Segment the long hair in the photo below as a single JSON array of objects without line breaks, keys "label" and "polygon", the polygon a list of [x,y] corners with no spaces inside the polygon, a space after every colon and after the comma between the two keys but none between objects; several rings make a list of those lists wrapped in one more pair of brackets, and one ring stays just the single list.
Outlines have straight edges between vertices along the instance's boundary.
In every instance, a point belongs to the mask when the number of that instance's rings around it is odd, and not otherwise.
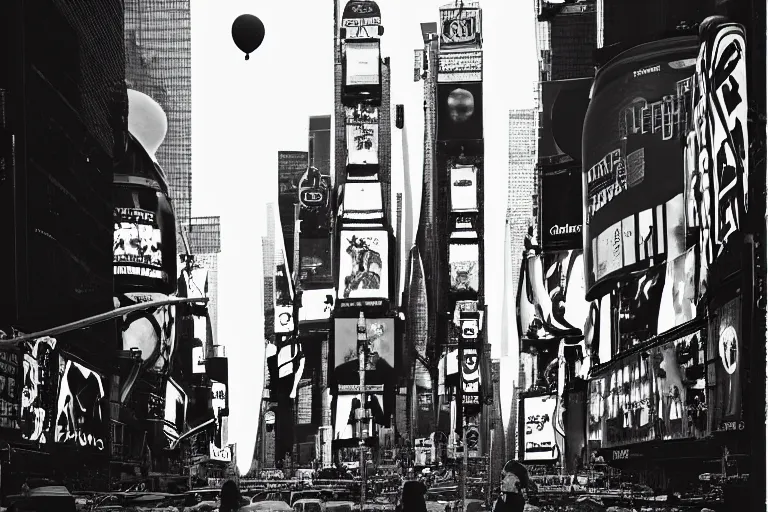
[{"label": "long hair", "polygon": [[240,492],[236,483],[231,480],[227,480],[222,486],[220,494],[220,512],[230,512],[238,510],[241,506],[240,501]]}]

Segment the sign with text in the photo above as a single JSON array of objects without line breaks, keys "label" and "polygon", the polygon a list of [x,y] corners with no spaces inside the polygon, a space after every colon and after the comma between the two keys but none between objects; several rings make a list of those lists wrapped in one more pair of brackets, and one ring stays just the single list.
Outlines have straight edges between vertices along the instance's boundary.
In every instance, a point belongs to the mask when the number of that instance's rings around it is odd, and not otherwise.
[{"label": "sign with text", "polygon": [[583,244],[582,233],[583,208],[582,203],[582,175],[580,166],[552,171],[541,171],[540,203],[542,228],[541,233],[541,246],[543,251],[577,249],[581,249]]},{"label": "sign with text", "polygon": [[102,376],[79,363],[67,359],[59,355],[59,391],[57,411],[57,417],[55,425],[55,439],[57,443],[86,447],[100,451],[105,450],[109,432],[109,425],[106,397]]},{"label": "sign with text", "polygon": [[481,50],[472,50],[470,51],[440,52],[438,56],[438,82],[471,82],[482,81],[482,68],[483,62]]},{"label": "sign with text", "polygon": [[449,6],[440,9],[440,24],[439,28],[440,38],[440,49],[445,48],[480,45],[481,41],[482,27],[481,21],[482,19],[482,12],[477,3],[470,7],[464,6],[459,7]]},{"label": "sign with text", "polygon": [[346,86],[380,86],[380,52],[379,41],[366,41],[364,42],[345,43],[345,62],[346,66],[345,81]]},{"label": "sign with text", "polygon": [[534,461],[549,461],[556,460],[559,456],[559,449],[556,442],[555,431],[553,422],[556,411],[557,400],[556,395],[548,395],[544,396],[523,398],[523,416],[522,420],[524,429],[523,440],[523,460],[527,462]]}]

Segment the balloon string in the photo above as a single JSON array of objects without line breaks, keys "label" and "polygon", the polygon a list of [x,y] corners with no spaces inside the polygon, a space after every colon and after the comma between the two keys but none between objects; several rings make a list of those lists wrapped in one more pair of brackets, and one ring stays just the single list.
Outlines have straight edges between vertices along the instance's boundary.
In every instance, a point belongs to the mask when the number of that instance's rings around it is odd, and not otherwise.
[{"label": "balloon string", "polygon": [[249,60],[249,54],[246,54],[245,56],[245,60]]}]

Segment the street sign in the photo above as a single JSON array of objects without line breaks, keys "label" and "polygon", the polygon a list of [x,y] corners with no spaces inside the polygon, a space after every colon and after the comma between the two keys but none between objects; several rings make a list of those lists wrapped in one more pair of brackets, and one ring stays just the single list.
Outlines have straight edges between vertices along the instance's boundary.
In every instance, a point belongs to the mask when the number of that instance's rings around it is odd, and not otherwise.
[{"label": "street sign", "polygon": [[338,393],[383,393],[384,389],[384,385],[346,385],[338,384]]}]

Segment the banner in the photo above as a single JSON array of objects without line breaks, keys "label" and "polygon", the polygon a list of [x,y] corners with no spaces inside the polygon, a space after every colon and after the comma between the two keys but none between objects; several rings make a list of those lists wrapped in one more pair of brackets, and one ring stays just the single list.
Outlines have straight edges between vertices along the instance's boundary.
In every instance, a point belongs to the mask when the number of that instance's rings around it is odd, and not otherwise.
[{"label": "banner", "polygon": [[167,272],[163,266],[163,244],[162,233],[155,212],[133,208],[114,208],[114,236],[113,253],[114,271],[115,275],[128,275],[145,277],[160,280],[167,282],[169,278]]},{"label": "banner", "polygon": [[[581,162],[583,123],[589,104],[590,91],[592,84],[592,78],[576,79],[540,82],[543,109],[541,117],[540,136],[538,140],[538,149],[537,153],[540,164],[545,165],[554,165],[570,161]],[[578,190],[582,190],[580,184]]]},{"label": "banner", "polygon": [[[684,125],[686,91],[690,90],[697,46],[697,37],[668,39],[636,47],[600,70],[595,80],[590,104],[584,122],[583,145],[585,248],[587,296],[590,300],[600,293],[594,286],[634,270],[652,258],[665,254],[667,258],[674,258],[685,249],[685,231],[683,189],[685,170],[680,143],[681,129]],[[673,219],[683,216],[682,229],[673,230],[663,222],[665,204]],[[679,249],[678,254],[667,254],[668,249]]]},{"label": "banner", "polygon": [[744,352],[742,336],[742,303],[739,297],[710,312],[707,353],[706,351],[708,385],[713,392],[708,396],[707,408],[709,412],[709,423],[711,431],[740,430],[744,428],[742,412],[742,372],[744,368],[743,356]]},{"label": "banner", "polygon": [[345,86],[380,86],[381,82],[380,77],[380,47],[378,39],[377,41],[355,42],[347,42],[345,45]]},{"label": "banner", "polygon": [[[51,377],[52,360],[57,343],[56,338],[44,337],[23,344],[23,374],[22,378],[20,423],[23,439],[46,444],[52,432],[53,420],[50,414],[56,400],[56,396]],[[8,352],[0,352],[0,380],[4,393],[13,396],[14,400],[9,402],[0,397],[0,409],[2,413],[0,426],[4,428],[17,428],[18,404],[15,396],[18,391],[17,381],[18,359],[15,353]]]},{"label": "banner", "polygon": [[556,443],[555,432],[553,421],[556,405],[556,394],[522,399],[523,405],[523,423],[524,427],[523,444],[523,460],[527,462],[538,461],[555,461],[559,456],[559,450]]},{"label": "banner", "polygon": [[583,245],[582,229],[583,217],[582,186],[582,175],[580,166],[552,171],[542,169],[541,176],[540,196],[541,222],[541,245],[542,251],[577,249],[582,249]]},{"label": "banner", "polygon": [[378,135],[379,129],[378,124],[368,123],[364,124],[348,124],[346,128],[347,134],[347,165],[378,165],[378,148],[379,144]]},{"label": "banner", "polygon": [[185,430],[186,420],[187,401],[187,396],[182,387],[173,380],[169,378],[166,384],[165,399],[165,412],[163,420],[163,430],[170,443],[174,443]]},{"label": "banner", "polygon": [[59,355],[59,389],[55,428],[55,439],[57,443],[74,445],[80,447],[88,447],[100,451],[104,451],[108,442],[109,428],[107,405],[108,398],[105,393],[102,376],[78,363]]},{"label": "banner", "polygon": [[439,83],[458,82],[477,82],[482,81],[482,70],[483,62],[481,50],[441,52],[438,55],[438,75],[437,80]]},{"label": "banner", "polygon": [[461,366],[461,382],[463,394],[463,403],[466,405],[480,405],[480,398],[481,392],[480,387],[481,383],[480,356],[477,349],[464,348],[463,353],[463,358]]},{"label": "banner", "polygon": [[341,34],[341,39],[365,39],[378,38],[383,34],[380,30],[381,22],[381,15],[379,7],[375,2],[359,0],[351,0],[345,5],[341,19],[341,25],[342,29]]},{"label": "banner", "polygon": [[437,140],[476,140],[483,139],[483,109],[482,82],[467,82],[463,83],[437,84]]},{"label": "banner", "polygon": [[387,232],[382,230],[362,230],[358,231],[342,230],[340,234],[339,277],[339,283],[338,287],[340,299],[376,298],[388,298],[389,290],[389,283],[388,264],[389,260]]},{"label": "banner", "polygon": [[450,181],[451,185],[450,189],[451,207],[451,212],[477,211],[478,207],[477,172],[477,168],[470,165],[459,165],[450,169]]},{"label": "banner", "polygon": [[440,49],[446,48],[466,46],[478,46],[481,44],[482,24],[482,12],[480,8],[476,7],[456,7],[450,6],[440,8],[440,25],[438,29],[440,33]]},{"label": "banner", "polygon": [[449,244],[449,251],[450,281],[450,290],[453,292],[472,292],[477,293],[479,289],[479,250],[477,244]]}]

